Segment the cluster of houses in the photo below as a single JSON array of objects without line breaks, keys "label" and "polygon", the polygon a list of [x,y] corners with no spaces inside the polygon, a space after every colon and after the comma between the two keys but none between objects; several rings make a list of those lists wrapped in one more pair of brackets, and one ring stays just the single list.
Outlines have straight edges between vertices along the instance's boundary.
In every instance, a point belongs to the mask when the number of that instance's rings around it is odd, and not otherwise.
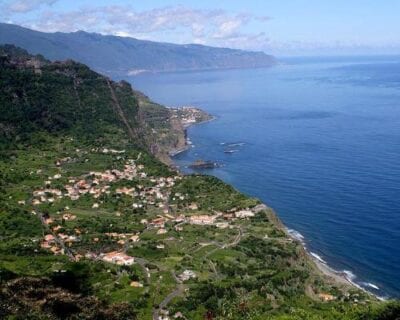
[{"label": "cluster of houses", "polygon": [[148,181],[154,185],[147,187],[142,185],[138,185],[135,187],[127,188],[129,187],[124,187],[116,189],[116,195],[123,195],[131,197],[138,200],[132,204],[132,208],[141,208],[147,205],[152,205],[161,208],[166,209],[163,211],[169,212],[169,209],[167,203],[169,199],[169,194],[168,190],[174,186],[177,180],[183,179],[179,176],[172,177],[168,177],[152,178]]},{"label": "cluster of houses", "polygon": [[112,187],[109,184],[123,179],[131,181],[139,175],[142,177],[146,177],[146,173],[142,172],[138,173],[139,166],[138,167],[133,163],[131,162],[126,164],[123,171],[117,170],[107,170],[104,172],[90,172],[86,179],[82,179],[76,182],[74,179],[68,180],[71,184],[63,186],[67,191],[67,196],[71,198],[71,200],[78,200],[83,194],[88,194],[92,195],[95,199],[99,198],[103,194],[111,194],[110,188]]},{"label": "cluster of houses", "polygon": [[33,193],[34,200],[33,198],[32,203],[34,205],[38,205],[42,203],[52,203],[57,199],[59,199],[63,198],[63,194],[61,190],[53,188],[44,188],[46,189],[35,190]]},{"label": "cluster of houses", "polygon": [[98,199],[103,194],[111,194],[109,183],[124,179],[132,181],[134,178],[139,177],[144,178],[147,176],[145,172],[138,172],[145,168],[142,165],[136,166],[133,160],[131,160],[126,163],[123,171],[117,170],[107,170],[104,172],[90,172],[85,178],[77,180],[78,179],[69,179],[68,184],[64,185],[65,193],[62,190],[50,187],[53,179],[54,180],[63,178],[61,174],[57,174],[45,181],[46,188],[36,190],[32,193],[34,198],[32,202],[33,205],[39,205],[43,203],[51,203],[58,199],[65,197],[69,197],[72,200],[78,200],[82,195],[89,194]]},{"label": "cluster of houses", "polygon": [[176,108],[171,108],[172,114],[172,118],[177,119],[179,119],[182,124],[184,127],[188,127],[192,125],[203,121],[206,120],[211,117],[204,113],[205,112],[200,109],[192,106],[182,106],[184,107]]},{"label": "cluster of houses", "polygon": [[188,222],[189,224],[198,225],[214,225],[216,220],[220,215],[220,214],[218,215],[211,215],[213,216],[207,215],[195,215],[191,216],[188,218]]},{"label": "cluster of houses", "polygon": [[[45,187],[33,192],[33,204],[51,203],[58,199],[66,197],[76,201],[82,196],[88,194],[97,199],[103,194],[111,194],[111,184],[123,180],[129,181],[142,179],[146,181],[133,187],[120,187],[115,190],[116,196],[127,196],[132,198],[132,208],[141,208],[148,205],[152,205],[161,209],[163,213],[152,219],[142,219],[141,223],[146,225],[147,229],[157,229],[156,233],[160,235],[168,233],[167,223],[171,223],[176,231],[183,231],[183,224],[214,226],[221,229],[232,227],[229,222],[239,219],[246,219],[255,216],[255,210],[239,210],[233,209],[227,213],[217,212],[212,215],[198,214],[199,208],[196,203],[187,203],[187,196],[178,192],[171,195],[171,188],[183,177],[178,175],[170,177],[148,177],[142,165],[136,165],[135,160],[128,160],[125,164],[123,170],[107,170],[103,172],[93,171],[80,178],[68,178],[68,184],[64,185],[64,191],[50,186],[53,180],[57,180],[62,178],[61,174],[57,174],[45,181]],[[62,233],[63,227],[59,225],[55,226],[52,217],[48,216],[43,220],[48,226],[53,225],[52,229],[53,233],[45,236],[41,244],[42,248],[49,249],[55,254],[63,254],[63,250],[60,246],[60,241],[69,246],[79,241],[81,232],[78,228],[74,229],[75,234],[69,235]],[[91,259],[99,259],[103,261],[120,265],[130,265],[134,263],[134,258],[118,251],[108,252],[99,255],[88,252],[85,256]],[[130,242],[136,242],[140,241],[138,233],[124,233],[108,232],[106,236],[115,240],[118,244],[123,245]],[[186,210],[195,214],[172,214],[174,205],[169,205],[169,199],[184,205]],[[183,281],[195,277],[194,273],[186,270],[178,277]],[[107,154],[120,154],[125,152],[106,148],[95,151]],[[72,221],[77,217],[66,210],[62,216],[63,221]],[[99,203],[94,203],[92,208],[99,208]],[[163,249],[164,245],[160,244],[156,248]],[[98,242],[99,238],[95,238],[93,242]]]},{"label": "cluster of houses", "polygon": [[88,252],[85,254],[85,258],[92,260],[100,260],[105,262],[114,264],[122,266],[129,266],[134,265],[135,261],[134,257],[130,256],[125,253],[121,251],[112,251],[112,252],[97,254],[92,252]]},{"label": "cluster of houses", "polygon": [[244,219],[256,216],[254,211],[250,210],[240,210],[232,213],[225,213],[218,212],[213,215],[193,215],[185,218],[185,222],[194,225],[213,225],[220,229],[224,229],[229,227],[229,221],[233,221],[237,219]]},{"label": "cluster of houses", "polygon": [[[41,244],[41,247],[45,249],[51,249],[51,252],[52,251],[56,250],[51,248],[56,247],[58,247],[57,243],[56,238],[53,234],[49,234],[45,235],[43,240]],[[77,235],[69,235],[61,232],[55,235],[67,245],[71,247],[72,243],[80,241],[79,236]],[[62,227],[58,226],[53,228],[53,231],[57,231]]]},{"label": "cluster of houses", "polygon": [[127,243],[128,242],[139,242],[140,238],[139,234],[131,233],[120,233],[112,232],[110,233],[105,233],[105,235],[111,238],[116,239],[118,240],[117,244],[123,245]]},{"label": "cluster of houses", "polygon": [[53,254],[62,254],[64,253],[62,249],[57,245],[55,236],[51,234],[46,234],[48,235],[45,235],[41,243],[41,248],[50,250]]},{"label": "cluster of houses", "polygon": [[[157,229],[157,233],[158,235],[167,233],[166,222],[175,223],[174,228],[177,231],[182,231],[183,229],[182,225],[187,224],[205,226],[214,226],[220,229],[225,229],[231,227],[230,222],[234,221],[238,219],[247,219],[255,216],[256,211],[248,209],[244,210],[239,210],[229,213],[216,212],[214,215],[208,215],[204,214],[196,215],[187,215],[181,214],[174,216],[170,214],[159,215],[150,221],[146,219],[142,219],[140,222],[145,225],[146,225],[148,229]],[[197,204],[192,204],[187,207],[192,209],[197,208]]]},{"label": "cluster of houses", "polygon": [[[63,178],[60,173],[45,182],[46,187],[34,191],[32,205],[39,205],[45,203],[52,203],[59,199],[66,197],[72,200],[77,200],[82,196],[88,194],[96,199],[105,194],[111,194],[111,184],[121,180],[146,179],[146,182],[151,183],[151,186],[144,186],[139,184],[134,187],[120,187],[115,190],[115,194],[121,196],[129,196],[136,200],[132,204],[132,208],[142,208],[148,205],[152,205],[161,208],[168,212],[169,191],[182,177],[178,175],[171,177],[161,177],[155,178],[147,176],[143,165],[136,165],[134,160],[129,160],[125,165],[123,170],[107,170],[103,172],[91,172],[81,179],[70,178],[64,187],[65,191],[55,188],[51,188],[51,180]],[[184,195],[177,194],[177,198],[184,200]],[[94,209],[99,208],[99,203],[93,205]],[[109,151],[105,151],[114,153],[118,151]]]},{"label": "cluster of houses", "polygon": [[[49,250],[56,255],[61,255],[65,253],[59,242],[63,242],[65,245],[69,246],[73,242],[79,241],[78,237],[74,235],[67,235],[63,233],[55,234],[46,234],[40,244],[41,248]],[[128,266],[133,265],[135,261],[134,258],[122,252],[118,251],[114,251],[107,253],[102,253],[99,255],[89,252],[85,254],[86,258],[94,260],[102,260],[102,261],[119,265],[123,265]],[[139,235],[131,235],[129,239],[132,241],[139,241]],[[83,256],[79,254],[75,256],[75,260],[80,260]],[[110,236],[120,237],[121,235],[110,234]],[[127,237],[130,235],[124,235],[123,236]]]},{"label": "cluster of houses", "polygon": [[[54,225],[54,220],[49,216],[45,216],[47,217],[43,217],[43,222],[51,228],[53,234],[49,234],[45,235],[41,243],[41,247],[44,249],[47,249],[51,251],[55,254],[64,254],[63,250],[60,248],[59,243],[60,242],[69,247],[75,242],[79,242],[80,240],[81,230],[78,228],[73,229],[75,234],[70,235],[60,232],[63,228],[61,225]],[[110,232],[103,234],[106,236],[117,241],[118,244],[123,245],[129,242],[133,243],[139,241],[140,237],[139,233],[124,233]],[[116,255],[113,261],[108,254],[101,255],[100,257],[91,253],[87,258],[93,259],[97,259],[99,258],[105,261],[120,264],[114,261],[123,261],[122,259],[118,260],[121,255]],[[62,219],[66,221],[71,221],[76,219],[76,216],[70,213],[66,213],[62,215]],[[93,242],[97,242],[100,240],[96,237]]]}]

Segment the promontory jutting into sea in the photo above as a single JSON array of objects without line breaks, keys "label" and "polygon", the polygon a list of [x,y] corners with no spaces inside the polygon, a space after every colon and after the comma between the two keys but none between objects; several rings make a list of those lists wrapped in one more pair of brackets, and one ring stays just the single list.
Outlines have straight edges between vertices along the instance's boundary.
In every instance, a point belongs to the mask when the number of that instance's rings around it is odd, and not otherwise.
[{"label": "promontory jutting into sea", "polygon": [[154,0],[134,2],[126,0],[43,1],[3,0],[0,6],[0,319],[204,320],[400,320],[400,78],[399,3],[394,0],[318,2],[303,0],[293,2],[249,0],[245,2]]}]

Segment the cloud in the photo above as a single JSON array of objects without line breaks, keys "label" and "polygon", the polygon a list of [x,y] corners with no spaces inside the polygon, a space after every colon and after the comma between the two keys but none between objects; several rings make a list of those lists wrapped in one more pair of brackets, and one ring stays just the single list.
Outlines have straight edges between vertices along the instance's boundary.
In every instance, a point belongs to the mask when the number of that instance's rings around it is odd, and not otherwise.
[{"label": "cloud", "polygon": [[81,30],[99,33],[150,39],[160,41],[170,41],[182,43],[192,42],[220,46],[248,47],[254,45],[260,46],[264,42],[268,41],[264,33],[255,33],[248,31],[243,31],[252,23],[262,24],[269,20],[269,17],[242,13],[236,14],[229,13],[223,10],[204,10],[194,9],[183,6],[172,6],[143,11],[136,11],[130,6],[111,5],[113,6],[84,7],[74,11],[66,12],[44,11],[37,19],[30,21],[26,21],[24,25],[39,30],[47,32],[61,31],[66,32]]},{"label": "cloud", "polygon": [[239,31],[242,26],[243,22],[239,19],[233,19],[225,21],[218,26],[218,28],[217,32],[212,35],[216,39],[225,39],[235,37],[238,35]]},{"label": "cloud", "polygon": [[37,9],[44,5],[48,6],[52,5],[59,0],[19,0],[15,1],[11,1],[5,5],[5,10],[9,13],[26,13]]}]

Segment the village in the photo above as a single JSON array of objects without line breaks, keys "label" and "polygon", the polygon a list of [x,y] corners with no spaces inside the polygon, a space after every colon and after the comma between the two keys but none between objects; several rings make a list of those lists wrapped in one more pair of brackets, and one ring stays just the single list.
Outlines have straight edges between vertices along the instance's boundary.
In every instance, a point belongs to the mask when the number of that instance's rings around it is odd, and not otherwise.
[{"label": "village", "polygon": [[[126,197],[130,199],[131,210],[138,209],[146,210],[152,208],[157,215],[139,220],[145,230],[152,230],[158,235],[165,235],[172,230],[178,232],[183,231],[185,225],[208,226],[213,226],[218,229],[237,228],[233,223],[239,219],[247,219],[255,216],[256,212],[263,210],[264,206],[251,209],[240,209],[233,208],[227,212],[204,213],[195,202],[189,203],[185,202],[185,195],[181,193],[172,193],[172,187],[183,178],[178,174],[168,177],[152,177],[147,174],[144,164],[137,164],[137,160],[127,159],[122,170],[110,169],[103,172],[91,171],[80,177],[64,177],[59,173],[49,177],[44,182],[44,187],[33,191],[32,205],[39,209],[42,204],[52,205],[65,199],[77,202],[81,197],[88,196],[94,201],[90,208],[94,211],[99,211],[103,204],[102,196]],[[57,255],[66,254],[67,248],[75,261],[85,258],[95,260],[100,260],[112,264],[129,266],[135,264],[135,257],[127,255],[125,251],[128,244],[140,242],[140,235],[139,230],[132,230],[128,233],[108,232],[104,233],[105,237],[119,245],[119,249],[108,252],[74,252],[73,244],[80,241],[83,232],[78,226],[71,230],[65,230],[65,223],[77,220],[77,216],[70,212],[70,208],[66,205],[61,213],[55,215],[42,214],[41,218],[49,233],[45,235],[41,243],[41,247]],[[99,151],[105,154],[122,155],[124,151],[103,148]],[[68,182],[61,188],[55,188],[51,185],[64,178]],[[130,182],[130,186],[114,187],[115,184],[122,181]],[[184,202],[184,207],[178,210],[176,203]],[[162,243],[156,246],[161,250],[165,247]],[[57,167],[61,167],[62,161],[56,161]],[[40,211],[35,209],[32,213],[40,215]],[[99,242],[99,237],[94,237],[93,242]],[[121,215],[117,211],[116,216]]]},{"label": "village", "polygon": [[[153,174],[141,159],[140,153],[134,158],[126,155],[124,150],[117,150],[109,148],[97,148],[88,150],[77,150],[88,170],[76,175],[69,174],[68,166],[75,165],[77,157],[72,155],[61,159],[54,159],[55,170],[50,175],[40,170],[33,173],[42,177],[42,186],[34,189],[29,199],[17,199],[18,204],[22,206],[31,206],[33,215],[39,218],[43,226],[44,233],[38,244],[41,249],[56,256],[65,257],[72,262],[91,261],[104,264],[110,269],[121,268],[116,274],[124,275],[121,270],[134,270],[135,277],[131,278],[126,285],[131,289],[144,293],[149,292],[165,275],[166,270],[172,277],[172,281],[158,306],[153,308],[152,319],[157,320],[180,319],[182,314],[178,311],[170,314],[167,306],[173,298],[187,295],[192,285],[199,281],[224,278],[219,265],[243,239],[250,237],[252,230],[258,230],[254,223],[259,216],[264,217],[268,209],[265,205],[252,201],[248,205],[244,205],[238,200],[232,203],[238,204],[222,208],[204,207],[204,189],[198,199],[195,191],[190,195],[186,192],[181,192],[186,188],[177,188],[186,178],[181,174],[174,172],[162,175]],[[290,245],[294,240],[282,234],[275,234],[261,228],[257,233],[259,237],[276,245]],[[90,156],[96,157],[101,156],[116,164],[104,170],[90,170]],[[322,291],[315,295],[319,300],[327,302],[337,300],[335,295]]]},{"label": "village", "polygon": [[[185,176],[175,172],[162,175],[154,175],[141,159],[140,153],[134,158],[126,155],[124,150],[117,150],[109,148],[97,148],[88,150],[77,150],[88,170],[78,175],[71,175],[65,168],[76,163],[76,157],[70,156],[54,160],[56,170],[49,175],[42,171],[34,173],[43,177],[42,186],[33,190],[30,200],[18,200],[21,206],[32,205],[32,214],[39,218],[45,231],[40,243],[40,248],[56,256],[65,256],[72,262],[89,261],[102,263],[117,268],[128,268],[135,271],[136,276],[127,283],[130,289],[146,292],[161,279],[159,275],[166,270],[173,276],[173,283],[157,308],[153,308],[153,320],[180,319],[180,311],[170,314],[167,306],[173,298],[186,295],[191,285],[196,282],[223,277],[217,265],[219,257],[227,254],[243,240],[249,237],[251,233],[248,229],[262,211],[262,217],[268,209],[265,205],[252,201],[247,206],[236,200],[235,205],[227,205],[222,208],[204,207],[203,190],[199,199],[194,190],[190,196],[187,192],[181,192],[186,188],[176,188],[185,181]],[[104,157],[117,164],[104,170],[90,170],[90,157]],[[294,241],[283,234],[277,235],[267,232],[257,235],[267,241],[271,241],[276,244],[289,245]],[[326,292],[322,292],[316,295],[321,301],[332,301],[337,297]],[[197,262],[181,261],[182,257],[190,257]],[[176,259],[172,266],[169,259]]]},{"label": "village", "polygon": [[[113,168],[102,171],[89,171],[79,176],[69,176],[62,166],[74,162],[73,157],[68,157],[54,161],[58,173],[48,176],[40,172],[44,179],[42,187],[34,190],[30,202],[33,208],[32,213],[40,219],[46,231],[40,243],[40,248],[59,256],[66,255],[71,261],[90,260],[122,267],[131,267],[138,265],[143,272],[144,278],[131,280],[129,284],[131,288],[142,289],[148,285],[153,273],[148,266],[150,261],[140,255],[136,256],[130,248],[140,245],[144,240],[144,246],[149,241],[141,239],[145,233],[148,240],[149,234],[154,235],[156,242],[155,249],[161,252],[167,250],[166,243],[170,240],[185,241],[185,226],[200,228],[213,228],[217,230],[231,230],[238,235],[228,242],[220,244],[216,247],[222,250],[239,242],[242,236],[242,230],[237,222],[252,218],[260,211],[266,208],[262,205],[251,208],[233,208],[224,211],[214,210],[203,210],[196,201],[190,201],[187,194],[174,191],[174,186],[182,180],[183,176],[177,173],[167,176],[151,176],[140,159],[140,154],[135,160],[124,156],[124,151],[103,148],[86,151],[78,150],[85,155],[96,153],[109,156],[120,161],[125,160],[119,169]],[[123,225],[124,214],[119,211],[112,212],[107,205],[108,199],[120,199],[124,204],[125,212],[131,212],[130,219],[137,222],[140,227],[130,228],[124,233],[110,226],[109,231],[100,234],[89,231],[80,222],[83,217],[79,214],[80,200],[90,204],[86,211],[94,217],[113,216]],[[190,268],[184,268],[173,273],[178,287],[173,293],[177,295],[183,295],[183,284],[193,281],[202,276],[197,271]],[[154,310],[153,319],[171,319],[164,307]],[[204,242],[198,245],[199,249],[213,244]],[[26,205],[26,201],[18,201],[22,205]],[[60,208],[55,212],[52,208]]]},{"label": "village", "polygon": [[[90,261],[101,264],[110,271],[115,269],[117,280],[130,274],[125,286],[134,292],[158,294],[154,288],[168,273],[172,278],[165,292],[160,294],[160,303],[152,308],[152,320],[181,319],[182,315],[179,310],[170,314],[168,306],[174,298],[189,295],[189,289],[199,281],[224,279],[223,267],[228,255],[240,256],[240,252],[231,253],[243,240],[251,237],[251,230],[256,230],[259,238],[272,244],[285,246],[292,245],[294,240],[282,234],[275,234],[267,228],[258,230],[253,219],[263,218],[268,209],[265,205],[252,201],[248,202],[237,200],[222,208],[204,207],[202,200],[206,190],[186,191],[188,186],[178,187],[187,177],[176,172],[171,171],[161,175],[153,174],[141,159],[141,152],[135,157],[126,155],[124,150],[117,150],[109,148],[97,148],[88,150],[77,150],[75,155],[53,160],[54,168],[50,173],[40,170],[32,173],[42,178],[40,187],[34,188],[29,199],[17,199],[18,205],[31,207],[33,215],[39,218],[43,226],[43,236],[38,242],[41,249],[55,256],[64,257],[72,262]],[[103,170],[91,170],[90,159],[104,157],[116,165],[102,166]],[[335,301],[338,297],[326,290],[314,294],[316,299],[326,302]],[[67,166],[76,165],[79,159],[88,168],[79,175],[70,174]]]},{"label": "village", "polygon": [[183,126],[185,128],[189,127],[194,124],[212,120],[214,118],[199,108],[192,106],[181,106],[183,107],[175,108],[169,108],[172,112],[172,118],[175,119],[179,119]]},{"label": "village", "polygon": [[[157,280],[153,277],[166,267],[165,259],[162,263],[144,256],[141,248],[156,255],[167,257],[171,249],[180,251],[179,246],[184,245],[190,253],[208,265],[209,270],[205,275],[200,266],[192,263],[186,263],[170,271],[176,286],[169,295],[165,296],[159,308],[153,308],[153,320],[179,319],[180,313],[169,314],[167,305],[172,298],[185,295],[191,283],[209,278],[219,278],[220,274],[215,263],[210,257],[215,252],[227,251],[239,244],[241,240],[249,236],[245,226],[251,224],[251,219],[255,219],[259,213],[268,209],[264,204],[257,204],[247,207],[239,206],[227,207],[223,210],[203,208],[201,203],[175,187],[183,181],[184,176],[175,172],[169,175],[152,175],[141,160],[141,153],[134,159],[125,155],[125,151],[105,148],[78,151],[86,157],[92,154],[106,156],[116,161],[120,165],[104,170],[90,170],[77,176],[70,175],[63,167],[74,162],[74,157],[67,157],[54,161],[57,173],[46,175],[42,172],[36,173],[43,176],[43,185],[33,191],[30,200],[18,200],[19,205],[27,205],[29,201],[33,208],[32,214],[37,216],[43,224],[45,232],[40,242],[40,248],[57,256],[67,256],[69,260],[76,262],[86,260],[108,264],[116,267],[131,268],[139,267],[142,276],[129,280],[129,287],[135,290],[149,291],[149,284]],[[114,221],[102,233],[97,228],[91,229],[87,227],[88,221],[109,221]],[[284,244],[291,243],[292,239],[285,237],[274,240],[274,235],[264,234],[264,239]],[[333,295],[323,292],[317,295],[321,301],[330,301],[337,298]],[[113,210],[109,203],[119,203],[119,210]],[[201,229],[205,230],[203,236],[193,237],[198,231],[201,236]]]}]

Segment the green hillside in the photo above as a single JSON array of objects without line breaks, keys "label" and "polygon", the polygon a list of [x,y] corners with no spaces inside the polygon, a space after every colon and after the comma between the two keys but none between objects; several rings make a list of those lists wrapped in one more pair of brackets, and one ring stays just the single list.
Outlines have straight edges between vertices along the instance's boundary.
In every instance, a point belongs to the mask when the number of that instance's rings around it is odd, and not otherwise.
[{"label": "green hillside", "polygon": [[[30,56],[27,52],[12,46],[0,47],[0,319],[160,319],[252,319],[291,320],[314,319],[389,320],[399,319],[400,305],[396,302],[384,303],[344,282],[339,282],[320,273],[298,242],[288,237],[272,210],[213,177],[199,175],[183,176],[161,162],[153,154],[163,158],[168,147],[173,148],[179,132],[170,121],[169,111],[136,92],[125,82],[116,83],[92,71],[84,65],[70,61],[52,63],[39,56]],[[177,134],[171,143],[167,143],[168,133]]]}]

